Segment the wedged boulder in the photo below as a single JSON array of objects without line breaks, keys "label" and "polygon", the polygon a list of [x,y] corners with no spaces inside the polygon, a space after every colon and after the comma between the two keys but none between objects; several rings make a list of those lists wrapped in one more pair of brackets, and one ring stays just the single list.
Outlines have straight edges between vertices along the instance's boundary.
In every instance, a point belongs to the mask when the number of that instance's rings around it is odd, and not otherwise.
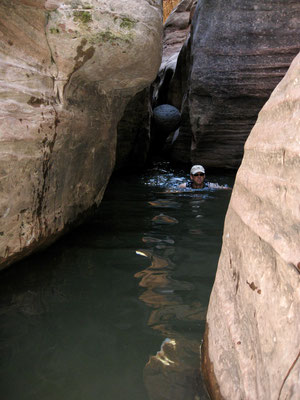
[{"label": "wedged boulder", "polygon": [[163,104],[159,106],[158,106],[153,109],[153,117],[154,123],[157,127],[160,130],[167,134],[177,129],[179,125],[181,116],[179,110],[175,107],[171,105],[167,104]]},{"label": "wedged boulder", "polygon": [[245,145],[245,154],[240,168],[238,172],[225,222],[222,250],[208,309],[206,335],[203,348],[203,369],[207,377],[213,399],[223,398],[228,400],[247,399],[276,400],[284,399],[295,400],[299,398],[300,388],[300,284],[300,209],[299,205],[300,191],[300,53],[292,63],[289,70],[259,114],[258,119]]},{"label": "wedged boulder", "polygon": [[183,99],[182,112],[188,114],[182,119],[187,122],[182,128],[173,148],[173,159],[182,161],[183,154],[190,153],[187,163],[200,163],[208,167],[219,167],[233,169],[239,167],[242,157],[244,144],[257,118],[258,113],[286,72],[292,60],[300,49],[299,39],[300,3],[293,0],[276,1],[270,0],[202,0],[197,6],[192,23],[191,34],[191,54],[189,62],[190,66],[184,66],[189,72],[188,89]]},{"label": "wedged boulder", "polygon": [[107,183],[114,167],[117,135],[117,125],[127,104],[134,95],[149,85],[156,76],[161,60],[162,10],[161,1],[133,0],[126,1],[66,0],[2,0],[0,6],[0,77],[1,81],[0,104],[1,131],[0,138],[0,193],[0,263],[2,268],[44,245],[48,244],[81,216],[100,203]]},{"label": "wedged boulder", "polygon": [[169,150],[171,141],[174,133],[178,128],[180,123],[181,117],[179,110],[175,107],[169,104],[163,104],[158,106],[153,109],[153,116],[151,122],[151,143],[149,155],[150,160],[158,156],[161,157],[168,157]]}]

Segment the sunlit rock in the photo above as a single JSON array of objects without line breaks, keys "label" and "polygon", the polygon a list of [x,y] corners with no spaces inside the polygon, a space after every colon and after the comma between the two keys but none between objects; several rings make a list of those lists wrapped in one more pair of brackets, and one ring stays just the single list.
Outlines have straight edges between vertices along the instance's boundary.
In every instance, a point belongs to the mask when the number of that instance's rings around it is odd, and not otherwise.
[{"label": "sunlit rock", "polygon": [[178,56],[183,44],[189,35],[191,20],[193,16],[197,2],[197,0],[183,0],[179,2],[179,3],[169,16],[164,25],[163,55],[161,68],[163,68],[175,62],[173,69],[176,65],[176,62],[173,57],[174,55]]},{"label": "sunlit rock", "polygon": [[173,10],[178,4],[182,0],[164,0],[163,3],[163,21],[165,22],[168,17]]},{"label": "sunlit rock", "polygon": [[204,0],[198,2],[192,23],[190,44],[179,57],[177,65],[178,72],[182,77],[183,71],[188,71],[188,84],[181,108],[182,120],[179,134],[173,145],[172,159],[188,163],[200,163],[208,167],[238,168],[242,158],[244,144],[257,118],[258,113],[286,72],[292,60],[300,49],[299,37],[300,3],[293,0],[275,2],[271,0],[242,0],[234,1],[212,0]]},{"label": "sunlit rock", "polygon": [[187,72],[185,68],[178,69],[175,77],[174,75],[177,63],[177,60],[182,47],[189,35],[192,17],[198,0],[182,0],[171,13],[168,17],[164,25],[163,52],[162,61],[157,79],[154,86],[154,104],[157,105],[168,103],[180,109],[181,108],[182,96],[185,91]]},{"label": "sunlit rock", "polygon": [[48,244],[70,225],[94,206],[99,205],[109,178],[114,167],[117,135],[117,125],[129,100],[152,82],[156,75],[161,61],[161,1],[133,0],[128,1],[110,0],[99,1],[93,0],[39,0],[2,0],[0,6],[0,77],[1,81],[0,104],[1,131],[0,162],[1,191],[0,202],[0,262],[3,267],[41,247]]},{"label": "sunlit rock", "polygon": [[300,203],[300,54],[293,62],[289,70],[259,114],[258,119],[245,145],[245,153],[242,164],[238,172],[226,218],[223,239],[223,245],[207,315],[207,330],[203,349],[204,368],[213,398],[222,398],[230,400],[249,399],[275,400],[280,399],[295,400],[299,398],[300,388],[300,311]]}]

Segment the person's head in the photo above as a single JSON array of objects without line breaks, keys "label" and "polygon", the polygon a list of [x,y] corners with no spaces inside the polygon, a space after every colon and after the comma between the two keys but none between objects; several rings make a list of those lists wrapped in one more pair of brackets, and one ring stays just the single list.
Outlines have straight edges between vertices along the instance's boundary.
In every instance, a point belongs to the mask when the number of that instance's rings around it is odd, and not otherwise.
[{"label": "person's head", "polygon": [[203,166],[201,165],[195,165],[191,168],[190,173],[190,177],[193,183],[193,186],[196,187],[202,187],[205,179],[205,170]]}]

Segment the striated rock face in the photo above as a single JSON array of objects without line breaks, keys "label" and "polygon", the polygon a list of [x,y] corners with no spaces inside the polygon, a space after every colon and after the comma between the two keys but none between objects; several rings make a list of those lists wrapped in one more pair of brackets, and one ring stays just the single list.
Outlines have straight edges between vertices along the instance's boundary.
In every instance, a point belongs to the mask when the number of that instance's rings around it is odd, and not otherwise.
[{"label": "striated rock face", "polygon": [[170,14],[164,25],[163,52],[161,65],[155,86],[154,95],[154,99],[155,105],[165,104],[168,103],[180,109],[181,108],[182,96],[185,91],[186,87],[185,87],[187,76],[186,68],[181,68],[180,72],[174,77],[178,57],[182,47],[189,34],[190,30],[191,21],[197,2],[196,0],[182,0]]},{"label": "striated rock face", "polygon": [[221,0],[203,0],[198,3],[192,23],[190,69],[187,95],[182,105],[183,123],[178,139],[174,144],[173,159],[182,161],[202,164],[208,167],[236,168],[240,165],[244,144],[256,120],[259,111],[286,72],[292,60],[298,52],[300,47],[299,43],[300,3],[293,0],[230,0],[225,2]]},{"label": "striated rock face", "polygon": [[204,345],[204,369],[208,376],[213,398],[236,399],[262,399],[271,400],[284,399],[295,400],[299,398],[300,388],[300,284],[300,209],[299,205],[300,191],[300,53],[293,62],[288,72],[276,89],[260,113],[257,121],[245,145],[245,153],[242,164],[238,172],[225,223],[222,252],[220,258],[216,278],[210,300],[207,318],[207,334]]},{"label": "striated rock face", "polygon": [[150,84],[157,74],[161,59],[161,0],[132,0],[128,1],[104,0],[71,0],[2,0],[0,6],[0,77],[1,81],[0,104],[0,219],[0,263],[3,267],[48,243],[93,206],[99,205],[114,165],[118,122],[126,105],[135,94]]},{"label": "striated rock face", "polygon": [[169,16],[164,25],[163,52],[162,63],[162,67],[165,67],[166,64],[171,63],[176,65],[176,60],[184,42],[189,34],[191,21],[195,8],[197,1],[193,0],[182,0],[172,12]]}]

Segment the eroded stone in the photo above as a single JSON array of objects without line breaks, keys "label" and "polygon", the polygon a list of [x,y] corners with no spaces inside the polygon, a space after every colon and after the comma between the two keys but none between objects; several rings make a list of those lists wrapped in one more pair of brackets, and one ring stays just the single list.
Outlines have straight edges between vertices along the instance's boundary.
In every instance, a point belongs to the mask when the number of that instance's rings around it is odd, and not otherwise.
[{"label": "eroded stone", "polygon": [[233,169],[238,168],[241,162],[245,142],[257,118],[258,113],[276,86],[285,74],[292,60],[299,51],[299,36],[300,4],[291,0],[275,2],[271,0],[241,0],[237,1],[205,0],[198,3],[192,22],[190,48],[185,49],[177,64],[178,74],[182,76],[182,70],[189,71],[187,89],[181,106],[182,120],[179,135],[173,146],[172,156],[175,160],[202,164],[206,166]]},{"label": "eroded stone", "polygon": [[1,221],[0,252],[0,262],[3,267],[52,241],[70,225],[100,203],[107,183],[114,167],[117,136],[117,125],[130,98],[150,84],[156,76],[161,61],[161,1],[131,0],[126,2],[107,0],[99,2],[95,0],[77,1],[48,0],[44,1],[19,0],[15,2],[5,0],[0,3],[0,48],[1,54],[0,71],[1,81],[0,104],[1,133],[0,162],[1,183],[0,210]]},{"label": "eroded stone", "polygon": [[300,390],[300,366],[299,359],[300,337],[299,333],[300,321],[300,310],[299,272],[297,267],[300,257],[300,210],[299,206],[300,190],[300,132],[299,128],[300,114],[300,54],[293,62],[285,77],[276,88],[260,113],[257,121],[245,145],[245,152],[242,164],[238,172],[225,222],[222,250],[207,315],[209,330],[206,341],[207,353],[223,398],[232,400],[243,399],[298,399]]}]

